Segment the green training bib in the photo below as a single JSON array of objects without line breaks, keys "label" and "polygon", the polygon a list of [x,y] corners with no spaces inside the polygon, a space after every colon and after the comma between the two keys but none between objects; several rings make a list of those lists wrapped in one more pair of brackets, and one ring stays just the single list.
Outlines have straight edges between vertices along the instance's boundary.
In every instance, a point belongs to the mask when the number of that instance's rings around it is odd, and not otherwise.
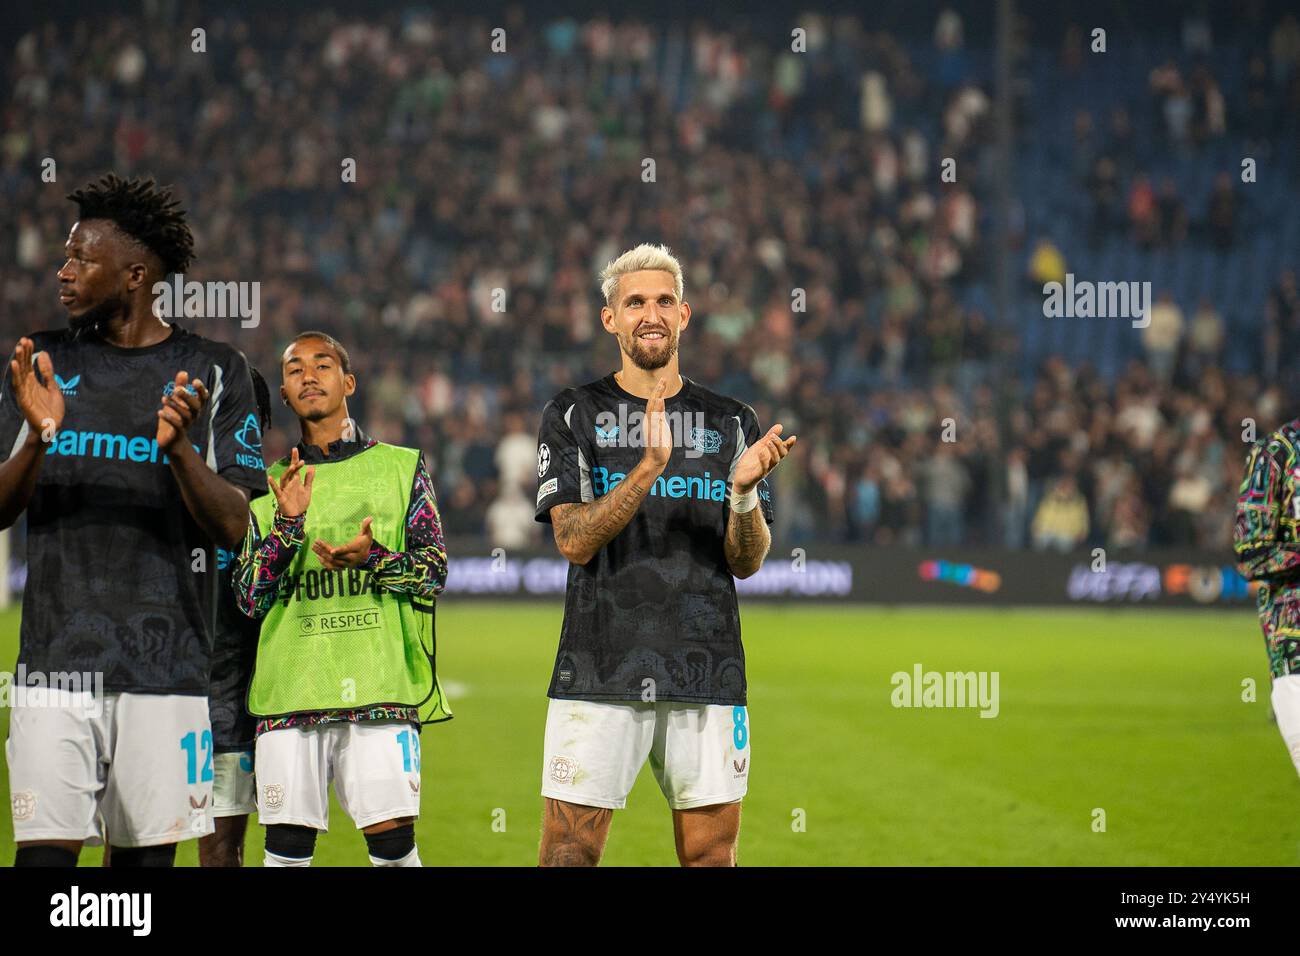
[{"label": "green training bib", "polygon": [[[344,460],[316,463],[312,494],[304,526],[305,540],[281,580],[275,604],[263,620],[248,701],[249,712],[260,717],[359,709],[382,705],[419,707],[425,724],[452,717],[435,675],[434,602],[381,588],[370,572],[363,569],[327,570],[310,548],[317,539],[336,547],[357,536],[364,518],[370,515],[373,540],[393,551],[404,551],[407,510],[420,452],[380,442]],[[269,493],[250,505],[261,535],[269,533],[275,513],[275,497]],[[282,459],[268,469],[279,482],[290,461]]]}]

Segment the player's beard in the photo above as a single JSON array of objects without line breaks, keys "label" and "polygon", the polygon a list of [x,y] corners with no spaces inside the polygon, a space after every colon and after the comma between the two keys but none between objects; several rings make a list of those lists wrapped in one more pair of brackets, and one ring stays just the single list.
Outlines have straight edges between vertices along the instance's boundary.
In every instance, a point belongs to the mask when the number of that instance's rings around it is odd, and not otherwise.
[{"label": "player's beard", "polygon": [[634,332],[623,344],[623,350],[636,366],[646,371],[655,371],[666,366],[677,352],[679,341],[679,337],[676,331],[665,327],[667,336],[657,348],[645,346]]},{"label": "player's beard", "polygon": [[78,316],[68,315],[68,325],[73,334],[73,339],[80,338],[87,333],[94,330],[99,324],[127,311],[125,300],[117,296],[112,296],[102,301]]}]

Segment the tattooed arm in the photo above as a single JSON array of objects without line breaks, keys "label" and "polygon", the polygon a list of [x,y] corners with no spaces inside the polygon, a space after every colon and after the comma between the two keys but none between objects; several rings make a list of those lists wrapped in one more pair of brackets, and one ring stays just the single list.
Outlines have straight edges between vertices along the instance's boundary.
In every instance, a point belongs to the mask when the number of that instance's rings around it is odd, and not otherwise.
[{"label": "tattooed arm", "polygon": [[662,466],[657,467],[643,459],[618,485],[601,497],[590,502],[557,504],[551,510],[550,515],[556,544],[562,554],[572,563],[582,565],[589,563],[600,549],[625,528],[663,470]]},{"label": "tattooed arm", "polygon": [[667,465],[672,451],[672,436],[666,419],[664,396],[667,380],[661,378],[647,402],[645,418],[645,451],[640,462],[611,490],[596,500],[577,503],[572,502],[557,504],[550,509],[550,517],[557,546],[562,554],[572,563],[582,565],[589,563],[600,549],[625,528]]},{"label": "tattooed arm", "polygon": [[756,443],[744,451],[733,470],[731,498],[724,540],[724,554],[733,575],[742,579],[752,576],[760,568],[770,546],[771,536],[758,501],[757,489],[759,482],[769,474],[788,453],[795,442],[796,437],[781,438],[782,425],[776,424]]},{"label": "tattooed arm", "polygon": [[758,571],[770,547],[771,536],[760,507],[756,506],[747,511],[739,512],[733,510],[729,512],[724,543],[724,552],[733,576],[743,579],[751,576]]}]

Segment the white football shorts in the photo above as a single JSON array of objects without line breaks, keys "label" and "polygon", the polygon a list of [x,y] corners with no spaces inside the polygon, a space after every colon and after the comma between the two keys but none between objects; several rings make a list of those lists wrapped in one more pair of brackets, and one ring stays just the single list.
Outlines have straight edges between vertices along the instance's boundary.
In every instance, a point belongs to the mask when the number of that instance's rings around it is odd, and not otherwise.
[{"label": "white football shorts", "polygon": [[254,752],[219,752],[214,759],[214,817],[246,816],[256,811],[256,797],[254,773]]},{"label": "white football shorts", "polygon": [[550,698],[545,732],[541,795],[579,805],[622,809],[646,758],[672,810],[681,810],[738,802],[747,792],[750,752],[748,710],[743,706],[671,702],[601,702]]},{"label": "white football shorts", "polygon": [[96,846],[106,842],[119,847],[156,846],[201,837],[213,832],[213,751],[206,696],[115,693],[73,702],[15,700],[6,747],[15,841],[73,840]]},{"label": "white football shorts", "polygon": [[294,727],[268,731],[257,737],[255,763],[259,822],[264,825],[291,824],[328,830],[329,786],[333,784],[341,806],[359,829],[395,818],[418,817],[420,804],[420,733],[410,723],[390,720],[330,723],[311,727]]}]

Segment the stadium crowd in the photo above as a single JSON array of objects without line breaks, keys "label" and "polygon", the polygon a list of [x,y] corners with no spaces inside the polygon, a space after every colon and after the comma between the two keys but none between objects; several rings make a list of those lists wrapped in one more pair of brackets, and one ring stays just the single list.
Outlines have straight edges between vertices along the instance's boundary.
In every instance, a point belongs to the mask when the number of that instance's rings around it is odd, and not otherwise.
[{"label": "stadium crowd", "polygon": [[[621,250],[643,240],[664,241],[681,257],[695,319],[683,340],[683,369],[693,379],[751,402],[763,423],[781,422],[801,440],[776,482],[779,540],[1062,548],[1082,545],[1227,547],[1247,418],[1262,433],[1293,413],[1281,388],[1219,370],[1224,330],[1212,303],[1179,303],[1174,331],[1113,383],[1049,357],[1031,382],[1007,378],[1018,337],[963,303],[962,288],[987,273],[991,102],[951,10],[935,25],[929,71],[918,68],[904,43],[853,18],[805,18],[807,53],[774,47],[745,29],[698,22],[666,31],[635,21],[531,21],[517,8],[501,23],[407,11],[356,21],[325,11],[305,21],[274,12],[211,19],[198,53],[188,23],[103,16],[98,28],[47,26],[22,37],[7,57],[0,181],[12,245],[0,260],[3,341],[60,324],[54,277],[72,209],[64,194],[106,169],[174,182],[190,210],[199,254],[193,278],[261,282],[260,324],[244,329],[237,319],[188,319],[194,330],[235,343],[276,385],[278,354],[296,331],[323,328],[349,346],[361,387],[352,411],[371,434],[427,452],[448,533],[515,547],[542,541],[532,518],[538,413],[550,395],[613,369],[615,347],[599,327],[596,271]],[[1087,152],[1077,173],[1098,203],[1094,230],[1131,229],[1134,243],[1179,243],[1189,223],[1166,184],[1138,184],[1126,199],[1100,167],[1125,163],[1110,149]],[[1232,121],[1210,74],[1153,71],[1151,94],[1187,149]],[[1278,343],[1300,335],[1300,300],[1290,274],[1279,278],[1269,315]],[[1277,90],[1292,82],[1300,55],[1293,24],[1274,50],[1290,72],[1259,74]],[[282,454],[297,436],[280,408],[267,452]],[[1230,209],[1206,224],[1216,241],[1232,242]],[[1183,120],[1171,97],[1206,102]],[[491,29],[504,25],[506,52],[490,52]],[[956,182],[941,181],[940,160],[953,158]],[[56,161],[57,181],[41,181],[45,158]],[[1258,110],[1241,112],[1255,134]]]}]

